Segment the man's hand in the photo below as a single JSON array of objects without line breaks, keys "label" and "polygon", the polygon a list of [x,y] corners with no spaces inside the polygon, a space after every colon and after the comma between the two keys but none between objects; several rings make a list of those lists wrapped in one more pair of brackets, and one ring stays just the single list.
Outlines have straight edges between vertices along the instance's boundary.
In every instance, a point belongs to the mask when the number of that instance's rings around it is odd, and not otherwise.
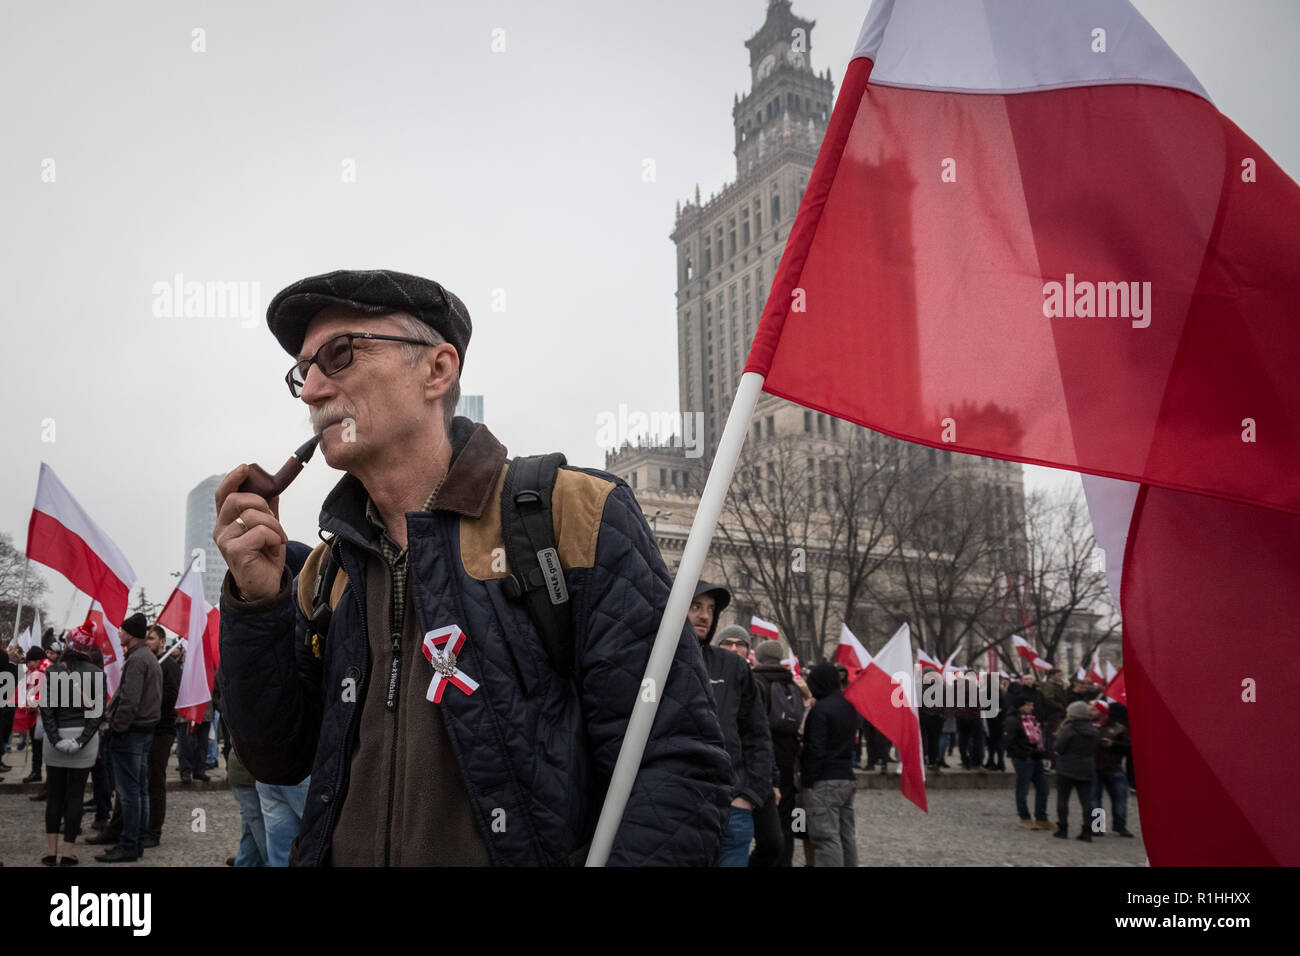
[{"label": "man's hand", "polygon": [[248,465],[240,465],[225,477],[216,491],[215,498],[218,514],[213,536],[244,601],[254,601],[272,597],[278,593],[285,563],[287,537],[278,520],[278,496],[269,502],[260,496],[235,491],[248,476]]},{"label": "man's hand", "polygon": [[731,806],[746,809],[752,809],[752,804],[749,800],[742,797],[736,797],[731,802]]},{"label": "man's hand", "polygon": [[60,739],[55,745],[56,749],[64,753],[73,753],[80,749],[76,739]]},{"label": "man's hand", "polygon": [[773,790],[774,797],[776,802],[779,803],[781,799],[781,792],[779,787],[774,787]]}]

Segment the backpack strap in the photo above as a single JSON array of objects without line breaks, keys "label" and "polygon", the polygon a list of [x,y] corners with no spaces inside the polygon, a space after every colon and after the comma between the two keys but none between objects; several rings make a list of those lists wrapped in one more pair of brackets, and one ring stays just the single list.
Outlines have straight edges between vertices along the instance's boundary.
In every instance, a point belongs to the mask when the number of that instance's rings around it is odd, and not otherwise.
[{"label": "backpack strap", "polygon": [[572,676],[574,647],[571,605],[557,549],[552,512],[552,494],[558,469],[567,462],[562,453],[514,458],[508,468],[501,496],[501,518],[503,541],[510,573],[501,584],[508,599],[524,604],[542,639],[553,669],[566,679]]},{"label": "backpack strap", "polygon": [[315,657],[321,659],[333,612],[346,588],[347,577],[345,572],[340,579],[341,567],[331,545],[332,538],[318,545],[305,562],[298,580],[298,605],[307,620],[307,640]]}]

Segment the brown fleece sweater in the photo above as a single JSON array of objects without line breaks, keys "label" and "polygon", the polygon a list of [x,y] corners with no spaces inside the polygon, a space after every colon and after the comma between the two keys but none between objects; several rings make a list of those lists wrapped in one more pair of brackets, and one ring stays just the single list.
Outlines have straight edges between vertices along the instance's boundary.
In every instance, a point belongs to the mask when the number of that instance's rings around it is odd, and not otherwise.
[{"label": "brown fleece sweater", "polygon": [[392,575],[384,559],[372,552],[366,570],[366,612],[371,669],[360,721],[358,741],[351,760],[349,785],[334,833],[330,860],[334,865],[491,866],[489,854],[475,827],[468,794],[442,720],[441,706],[425,699],[433,671],[422,653],[422,638],[408,585],[402,637],[396,710],[385,709],[393,653],[389,601]]}]

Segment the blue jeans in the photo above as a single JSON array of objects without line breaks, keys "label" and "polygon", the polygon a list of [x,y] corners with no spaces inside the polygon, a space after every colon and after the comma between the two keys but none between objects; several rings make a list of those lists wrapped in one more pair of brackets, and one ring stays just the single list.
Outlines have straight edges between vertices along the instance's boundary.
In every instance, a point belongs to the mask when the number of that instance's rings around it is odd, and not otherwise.
[{"label": "blue jeans", "polygon": [[258,792],[254,787],[232,787],[231,791],[240,807],[241,825],[241,838],[234,865],[238,867],[266,867],[266,836]]},{"label": "blue jeans", "polygon": [[112,798],[114,789],[111,760],[108,753],[108,747],[101,747],[92,770],[92,787],[95,804],[95,818],[104,821],[109,821],[112,815]]},{"label": "blue jeans", "polygon": [[1035,787],[1035,819],[1039,821],[1047,821],[1048,790],[1041,760],[1024,759],[1012,757],[1012,761],[1016,776],[1015,797],[1018,816],[1023,820],[1030,819],[1027,799],[1030,783]]},{"label": "blue jeans", "polygon": [[140,844],[143,824],[147,822],[149,813],[147,754],[154,735],[152,729],[113,735],[110,746],[114,784],[123,815],[123,826],[118,845],[133,848]]},{"label": "blue jeans", "polygon": [[1112,818],[1106,829],[1110,830],[1127,829],[1127,804],[1128,782],[1126,773],[1122,768],[1111,771],[1098,771],[1094,778],[1092,803],[1094,807],[1102,807],[1102,793],[1103,789],[1110,795],[1112,807]]},{"label": "blue jeans", "polygon": [[718,867],[748,867],[750,844],[754,835],[754,824],[752,810],[731,805],[726,828],[723,832]]},{"label": "blue jeans", "polygon": [[216,733],[218,727],[219,713],[214,711],[214,719],[209,725],[210,729],[206,754],[205,757],[205,764],[219,764],[218,734]]},{"label": "blue jeans", "polygon": [[298,837],[310,781],[309,776],[296,786],[272,785],[258,782],[256,786],[265,832],[266,865],[273,867],[287,867],[292,841]]}]

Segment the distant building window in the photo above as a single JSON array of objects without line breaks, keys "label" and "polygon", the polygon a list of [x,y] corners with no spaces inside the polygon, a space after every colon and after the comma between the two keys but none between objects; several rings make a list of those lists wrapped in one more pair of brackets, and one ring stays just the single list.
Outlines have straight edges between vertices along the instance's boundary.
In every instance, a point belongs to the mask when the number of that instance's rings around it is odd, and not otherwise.
[{"label": "distant building window", "polygon": [[754,422],[753,424],[754,438],[757,440],[762,438],[761,430],[761,422]]},{"label": "distant building window", "polygon": [[832,417],[830,421],[831,433],[834,436],[838,436],[838,418]]},{"label": "distant building window", "polygon": [[826,430],[826,416],[822,413],[817,413],[817,430],[819,435],[824,435]]},{"label": "distant building window", "polygon": [[774,416],[769,415],[766,419],[766,429],[768,437],[774,437]]},{"label": "distant building window", "polygon": [[667,485],[667,470],[664,468],[660,468],[660,483],[661,487]]},{"label": "distant building window", "polygon": [[638,484],[638,477],[636,472],[633,472],[630,477],[631,479],[630,483],[632,488],[636,488]]},{"label": "distant building window", "polygon": [[812,411],[804,410],[804,428],[805,432],[811,434],[812,430]]}]

